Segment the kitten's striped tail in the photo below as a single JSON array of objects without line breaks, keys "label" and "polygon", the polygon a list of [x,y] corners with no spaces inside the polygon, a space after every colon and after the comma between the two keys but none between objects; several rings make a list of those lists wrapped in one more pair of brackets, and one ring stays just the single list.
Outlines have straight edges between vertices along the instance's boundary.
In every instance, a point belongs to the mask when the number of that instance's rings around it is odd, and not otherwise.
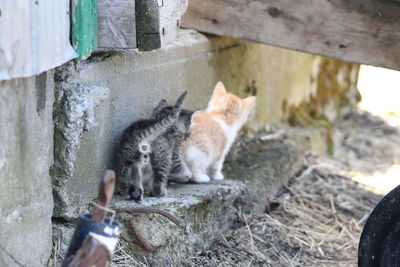
[{"label": "kitten's striped tail", "polygon": [[175,105],[171,111],[165,116],[160,120],[158,121],[153,125],[145,129],[141,132],[140,137],[141,140],[146,139],[150,142],[152,142],[160,135],[165,131],[171,126],[174,124],[179,115],[183,101],[187,93],[187,91],[185,91],[178,99]]},{"label": "kitten's striped tail", "polygon": [[178,97],[177,101],[175,105],[175,108],[180,108],[181,104],[182,106],[183,101],[187,94],[187,91],[185,91],[185,92],[181,94],[179,98]]}]

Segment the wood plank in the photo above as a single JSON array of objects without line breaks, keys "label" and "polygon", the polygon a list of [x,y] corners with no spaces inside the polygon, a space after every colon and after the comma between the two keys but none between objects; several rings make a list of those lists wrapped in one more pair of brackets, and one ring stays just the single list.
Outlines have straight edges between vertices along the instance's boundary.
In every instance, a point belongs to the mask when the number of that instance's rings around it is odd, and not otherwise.
[{"label": "wood plank", "polygon": [[343,0],[206,0],[190,0],[188,9],[182,19],[182,26],[209,33],[228,36],[321,55],[346,61],[373,65],[400,70],[400,5],[398,1]]},{"label": "wood plank", "polygon": [[72,0],[72,37],[72,44],[76,51],[79,55],[78,60],[87,58],[97,47],[98,27],[97,10],[98,6],[97,4],[97,0]]},{"label": "wood plank", "polygon": [[135,4],[136,8],[136,30],[137,46],[140,51],[150,51],[161,47],[160,17],[159,10],[159,5],[158,1],[150,0],[136,0]]},{"label": "wood plank", "polygon": [[165,47],[172,43],[177,39],[181,16],[185,12],[187,5],[187,0],[98,0],[98,19],[99,27],[98,48],[105,49],[137,48],[141,51],[150,51],[161,47]]},{"label": "wood plank", "polygon": [[99,29],[98,44],[98,48],[136,48],[137,46],[136,42],[135,9],[135,0],[98,0],[98,25]]},{"label": "wood plank", "polygon": [[148,51],[162,47],[166,47],[172,43],[177,39],[180,26],[180,20],[187,7],[188,0],[136,0],[136,29],[137,47],[142,51]]},{"label": "wood plank", "polygon": [[0,81],[14,78],[27,77],[35,75],[56,67],[76,57],[77,56],[70,43],[70,9],[69,0],[48,1],[12,0],[0,0]]}]

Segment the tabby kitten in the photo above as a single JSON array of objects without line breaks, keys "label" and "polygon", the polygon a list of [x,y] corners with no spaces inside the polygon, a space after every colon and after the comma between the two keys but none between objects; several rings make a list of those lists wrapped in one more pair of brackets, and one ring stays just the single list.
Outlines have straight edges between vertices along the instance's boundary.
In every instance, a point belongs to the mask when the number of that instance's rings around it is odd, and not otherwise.
[{"label": "tabby kitten", "polygon": [[227,92],[223,84],[218,82],[215,88],[212,96],[205,111],[201,111],[195,114],[192,119],[192,125],[190,135],[183,145],[183,158],[192,174],[191,180],[197,183],[204,183],[213,180],[222,180],[224,177],[221,171],[225,157],[237,134],[246,121],[255,104],[256,97],[252,96],[242,99],[232,94]]},{"label": "tabby kitten", "polygon": [[131,199],[136,200],[143,200],[143,182],[149,179],[151,174],[150,155],[152,152],[152,148],[151,143],[171,126],[173,125],[179,116],[182,104],[187,92],[184,92],[178,99],[175,105],[164,112],[159,116],[153,116],[148,119],[143,119],[135,122],[124,131],[116,156],[115,164],[118,181],[123,187],[128,189],[128,194]]},{"label": "tabby kitten", "polygon": [[[156,139],[151,143],[152,151],[150,158],[153,174],[152,184],[153,188],[152,195],[157,196],[162,196],[166,194],[166,187],[169,176],[173,181],[187,182],[191,176],[190,172],[183,162],[181,156],[181,150],[183,142],[189,134],[191,123],[191,118],[195,111],[182,109],[179,114],[179,116],[174,124],[170,127]],[[157,118],[165,116],[164,113],[169,113],[173,107],[168,105],[167,100],[161,100],[158,106],[153,112],[153,116]]]}]

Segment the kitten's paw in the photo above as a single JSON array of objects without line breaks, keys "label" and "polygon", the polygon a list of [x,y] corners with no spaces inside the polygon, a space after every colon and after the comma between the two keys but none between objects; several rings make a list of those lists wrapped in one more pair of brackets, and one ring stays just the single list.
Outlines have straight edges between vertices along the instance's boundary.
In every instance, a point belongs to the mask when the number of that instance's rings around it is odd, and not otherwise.
[{"label": "kitten's paw", "polygon": [[189,169],[185,168],[181,168],[183,169],[178,173],[172,173],[170,179],[173,181],[181,183],[185,183],[189,181],[192,177],[192,173]]},{"label": "kitten's paw", "polygon": [[169,179],[169,180],[180,183],[185,183],[189,181],[190,181],[191,177],[192,176],[171,176]]},{"label": "kitten's paw", "polygon": [[143,200],[143,189],[140,188],[133,185],[132,184],[129,188],[128,193],[130,199],[139,202]]},{"label": "kitten's paw", "polygon": [[189,169],[185,168],[184,169],[183,176],[186,177],[191,178],[192,177],[192,173]]},{"label": "kitten's paw", "polygon": [[192,181],[196,183],[206,183],[210,181],[209,175],[208,177],[206,174],[202,174],[200,175],[194,176],[192,177]]},{"label": "kitten's paw", "polygon": [[164,182],[159,182],[161,183],[154,183],[153,188],[152,196],[159,197],[165,196],[167,192],[166,185]]},{"label": "kitten's paw", "polygon": [[220,172],[216,173],[215,175],[211,176],[211,179],[214,180],[219,181],[224,179],[224,175]]}]

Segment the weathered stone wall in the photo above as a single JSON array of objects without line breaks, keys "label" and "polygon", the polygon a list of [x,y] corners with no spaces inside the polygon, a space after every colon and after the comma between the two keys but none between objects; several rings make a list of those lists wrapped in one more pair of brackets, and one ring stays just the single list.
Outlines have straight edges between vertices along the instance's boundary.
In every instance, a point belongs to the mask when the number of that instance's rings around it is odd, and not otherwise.
[{"label": "weathered stone wall", "polygon": [[345,62],[338,60],[329,59],[321,57],[315,57],[313,65],[313,70],[310,77],[310,93],[307,97],[296,103],[285,102],[284,108],[285,118],[291,125],[311,126],[320,125],[322,120],[329,123],[333,122],[339,117],[347,114],[356,107],[357,103],[362,99],[357,89],[357,81],[359,69],[359,64]]},{"label": "weathered stone wall", "polygon": [[51,250],[51,219],[53,207],[53,201],[49,171],[53,158],[53,125],[52,118],[54,83],[53,78],[53,72],[47,72],[35,77],[0,82],[0,196],[0,266],[7,266],[32,266],[43,266],[48,260]]},{"label": "weathered stone wall", "polygon": [[336,153],[338,144],[340,144],[342,137],[339,131],[335,130],[333,124],[336,119],[347,115],[356,109],[357,103],[361,100],[361,96],[357,88],[357,80],[360,65],[321,57],[314,57],[313,70],[310,77],[310,92],[308,96],[297,103],[284,102],[283,111],[283,120],[293,127],[288,131],[288,135],[293,140],[312,152],[332,155]]},{"label": "weathered stone wall", "polygon": [[52,172],[55,191],[55,216],[70,220],[76,218],[81,209],[95,199],[98,180],[103,170],[112,165],[113,155],[121,133],[134,120],[148,115],[162,97],[172,101],[186,89],[189,93],[183,106],[204,109],[215,84],[220,80],[224,82],[229,90],[241,96],[257,94],[257,109],[250,125],[257,129],[269,123],[279,122],[283,115],[282,103],[299,103],[310,94],[312,64],[315,56],[308,55],[227,38],[216,37],[209,39],[198,33],[191,31],[183,31],[180,37],[173,46],[150,52],[142,53],[135,51],[111,54],[102,53],[85,62],[78,63],[77,66],[67,65],[57,70],[57,86],[55,112],[55,162]]},{"label": "weathered stone wall", "polygon": [[309,97],[315,89],[312,86],[312,73],[315,72],[315,61],[320,57],[302,53],[255,43],[247,42],[236,43],[235,47],[229,44],[236,39],[224,38],[215,38],[213,44],[217,45],[225,44],[225,48],[215,53],[214,64],[216,75],[226,86],[229,90],[243,97],[249,94],[257,95],[257,109],[255,115],[251,124],[253,128],[259,129],[268,124],[273,124],[281,121],[285,114],[284,104],[287,104],[296,106]]}]

